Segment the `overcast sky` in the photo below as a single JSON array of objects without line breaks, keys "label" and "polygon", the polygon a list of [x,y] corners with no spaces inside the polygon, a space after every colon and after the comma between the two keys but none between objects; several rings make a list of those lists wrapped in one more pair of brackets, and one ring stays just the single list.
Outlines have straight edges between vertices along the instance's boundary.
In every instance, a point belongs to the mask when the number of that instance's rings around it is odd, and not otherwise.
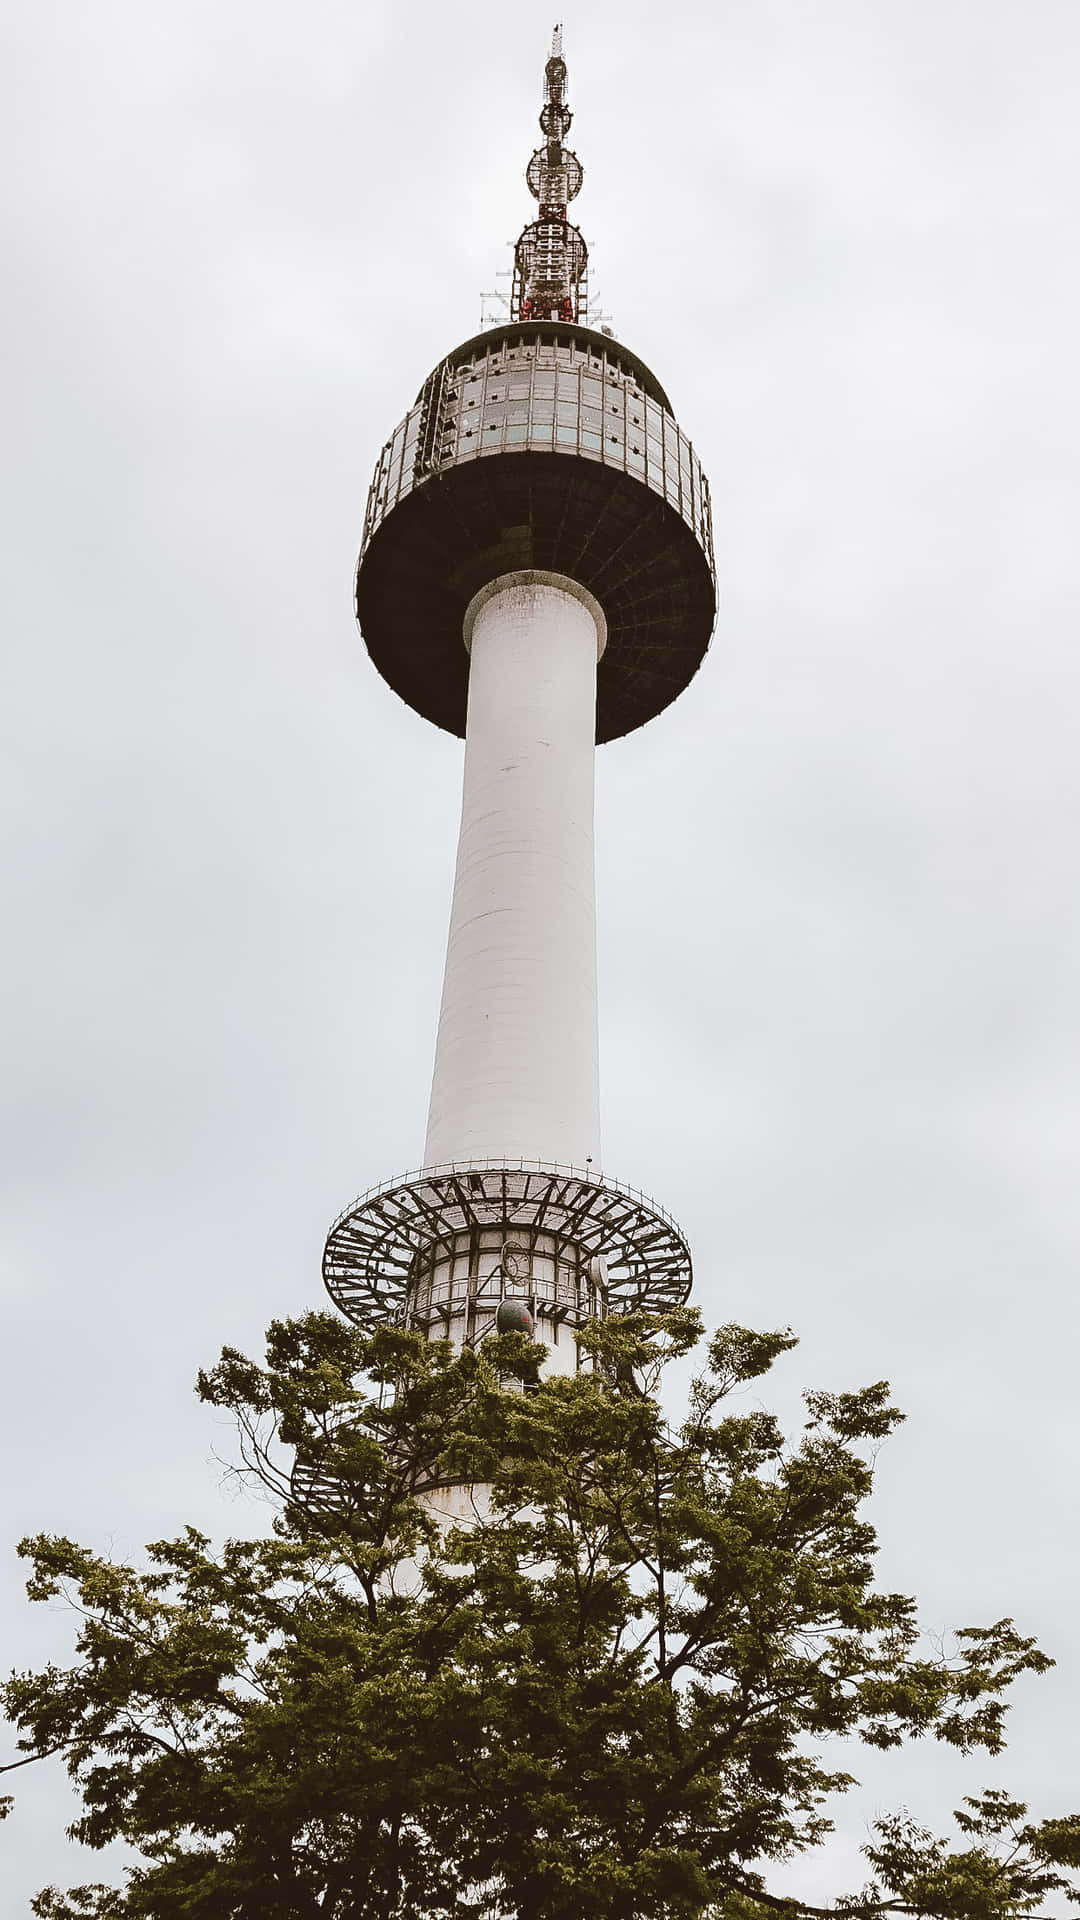
[{"label": "overcast sky", "polygon": [[[1077,1585],[1080,920],[1078,916],[1077,205],[1080,20],[1074,0],[732,0],[724,6],[582,0],[564,30],[594,285],[620,336],[654,368],[711,474],[723,604],[712,651],[690,691],[656,723],[599,755],[598,818],[602,1068],[606,1169],[654,1194],[688,1229],[706,1317],[796,1326],[804,1338],[772,1395],[789,1412],[803,1384],[851,1387],[887,1374],[911,1419],[881,1458],[883,1579],[919,1593],[931,1629],[1014,1615],[1059,1658],[1058,1671],[1019,1690],[1007,1760],[964,1767],[933,1750],[871,1766],[829,1852],[788,1875],[811,1897],[857,1883],[867,1820],[900,1800],[931,1820],[986,1783],[1006,1783],[1048,1813],[1079,1803]],[[1,1665],[66,1656],[67,1619],[27,1605],[9,1545],[25,1530],[56,1529],[121,1557],[191,1521],[217,1536],[263,1524],[219,1483],[226,1434],[192,1398],[193,1373],[227,1341],[254,1348],[269,1317],[318,1305],[324,1228],[355,1192],[418,1163],[422,1146],[459,804],[461,747],[400,706],[368,665],[351,618],[351,580],[369,474],[381,445],[440,355],[470,334],[532,204],[524,185],[552,19],[540,9],[327,0],[19,0],[3,31],[4,501],[2,1268],[5,1297]],[[62,1839],[71,1806],[57,1766],[18,1779],[2,1920],[24,1915],[33,1888],[108,1872]]]}]

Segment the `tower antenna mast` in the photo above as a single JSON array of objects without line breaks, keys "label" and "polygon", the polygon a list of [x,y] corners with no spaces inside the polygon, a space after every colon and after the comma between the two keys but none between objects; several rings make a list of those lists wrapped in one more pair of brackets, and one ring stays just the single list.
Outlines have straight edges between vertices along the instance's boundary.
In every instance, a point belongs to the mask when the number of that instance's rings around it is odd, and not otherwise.
[{"label": "tower antenna mast", "polygon": [[554,26],[551,50],[545,69],[545,89],[539,124],[545,141],[531,156],[526,173],[527,186],[539,205],[537,220],[525,227],[515,246],[511,312],[512,320],[554,320],[585,324],[588,310],[587,280],[588,248],[580,230],[568,220],[568,205],[580,193],[584,172],[576,154],[564,145],[573,117],[566,100],[567,68],[562,55],[562,27]]}]

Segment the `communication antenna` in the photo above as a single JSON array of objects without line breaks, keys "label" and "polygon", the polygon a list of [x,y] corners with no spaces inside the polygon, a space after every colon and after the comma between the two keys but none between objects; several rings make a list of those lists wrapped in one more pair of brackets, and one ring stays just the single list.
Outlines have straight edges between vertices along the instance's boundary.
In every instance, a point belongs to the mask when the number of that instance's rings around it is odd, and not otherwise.
[{"label": "communication antenna", "polygon": [[544,143],[535,150],[526,169],[526,185],[539,204],[538,219],[525,227],[515,246],[510,315],[512,321],[548,320],[585,324],[588,312],[587,274],[588,249],[581,231],[568,220],[568,204],[577,197],[583,182],[583,169],[576,155],[564,144],[573,117],[566,100],[567,68],[562,56],[562,27],[557,23],[553,32],[551,50],[545,69],[544,101],[539,118]]}]

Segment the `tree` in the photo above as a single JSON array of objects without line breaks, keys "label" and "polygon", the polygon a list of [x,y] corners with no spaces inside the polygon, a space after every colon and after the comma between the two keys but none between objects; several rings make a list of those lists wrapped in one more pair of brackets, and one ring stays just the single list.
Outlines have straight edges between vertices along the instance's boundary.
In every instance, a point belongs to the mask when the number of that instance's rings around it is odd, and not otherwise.
[{"label": "tree", "polygon": [[[366,1337],[328,1314],[272,1325],[263,1367],[227,1348],[198,1391],[239,1422],[240,1468],[272,1491],[279,1507],[270,1538],[230,1542],[217,1554],[199,1532],[150,1546],[147,1570],[117,1566],[62,1538],[24,1541],[33,1599],[66,1594],[80,1614],[75,1664],[10,1678],[2,1694],[25,1757],[62,1752],[82,1799],[72,1835],[95,1848],[120,1837],[138,1853],[123,1888],[46,1889],[33,1904],[38,1916],[180,1920],[516,1916],[516,1920],[808,1919],[821,1910],[769,1891],[768,1864],[819,1844],[829,1829],[824,1800],[854,1782],[822,1757],[828,1735],[850,1735],[883,1749],[919,1735],[998,1753],[1009,1683],[1052,1663],[1007,1620],[958,1632],[949,1653],[921,1653],[913,1601],[872,1587],[874,1532],[860,1513],[872,1485],[872,1453],[900,1419],[882,1383],[854,1393],[808,1393],[806,1428],[789,1443],[767,1412],[732,1410],[734,1391],[763,1374],[794,1339],[729,1326],[713,1336],[681,1430],[669,1431],[655,1393],[663,1366],[698,1340],[694,1313],[593,1323],[581,1338],[594,1370],[542,1380],[543,1350],[516,1333],[458,1353],[392,1327]],[[881,1823],[868,1852],[870,1883],[829,1910],[859,1920],[892,1913],[960,1920],[1001,1920],[1036,1911],[1048,1894],[1079,1905],[1080,1816],[1030,1823],[1023,1805],[993,1791],[964,1803],[954,1846],[900,1816]],[[447,1527],[421,1496],[450,1481],[492,1484],[491,1504],[467,1530]]]}]

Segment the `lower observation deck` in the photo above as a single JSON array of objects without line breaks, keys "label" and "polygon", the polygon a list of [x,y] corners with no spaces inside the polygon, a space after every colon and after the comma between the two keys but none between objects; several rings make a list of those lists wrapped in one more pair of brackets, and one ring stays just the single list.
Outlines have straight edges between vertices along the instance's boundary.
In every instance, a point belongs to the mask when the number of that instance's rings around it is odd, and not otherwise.
[{"label": "lower observation deck", "polygon": [[326,1243],[322,1276],[338,1309],[364,1328],[392,1321],[433,1330],[470,1316],[479,1334],[504,1293],[530,1299],[539,1317],[580,1327],[587,1318],[642,1309],[667,1311],[685,1303],[692,1284],[691,1258],[685,1238],[673,1220],[641,1192],[582,1170],[534,1161],[483,1161],[424,1168],[360,1196],[333,1224]]}]

